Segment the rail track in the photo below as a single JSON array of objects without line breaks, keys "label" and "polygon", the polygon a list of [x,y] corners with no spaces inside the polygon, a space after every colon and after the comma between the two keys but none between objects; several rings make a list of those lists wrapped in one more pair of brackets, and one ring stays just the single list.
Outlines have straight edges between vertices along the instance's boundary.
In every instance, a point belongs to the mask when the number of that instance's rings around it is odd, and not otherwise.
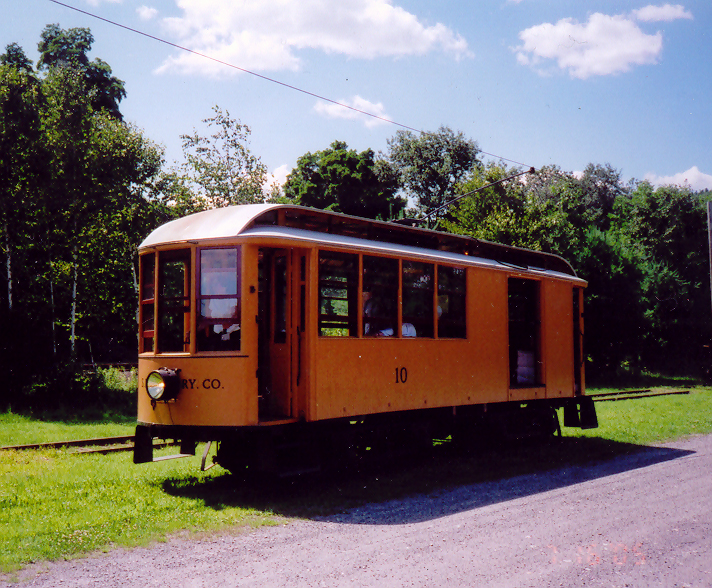
[{"label": "rail track", "polygon": [[[80,454],[104,454],[127,451],[132,451],[134,447],[134,435],[128,436],[106,437],[89,439],[73,440],[9,446],[4,446],[0,447],[0,451],[5,450],[15,450],[19,451],[26,450],[53,449],[69,449],[69,453]],[[172,442],[164,442],[154,443],[154,448],[160,448],[176,444]]]},{"label": "rail track", "polygon": [[651,389],[641,389],[639,390],[632,390],[595,394],[591,394],[591,396],[595,402],[613,401],[624,400],[639,399],[655,397],[671,395],[685,395],[690,394],[690,390],[675,390],[655,392]]}]

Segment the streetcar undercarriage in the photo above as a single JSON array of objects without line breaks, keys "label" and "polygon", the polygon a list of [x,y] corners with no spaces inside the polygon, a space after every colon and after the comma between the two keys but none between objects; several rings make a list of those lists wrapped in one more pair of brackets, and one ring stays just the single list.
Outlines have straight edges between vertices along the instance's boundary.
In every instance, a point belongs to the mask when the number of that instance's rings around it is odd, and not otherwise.
[{"label": "streetcar undercarriage", "polygon": [[[597,428],[595,408],[590,396],[549,401],[538,401],[526,403],[503,403],[441,408],[368,415],[309,423],[303,421],[269,426],[237,427],[211,427],[151,425],[139,424],[136,429],[134,464],[195,455],[198,442],[218,442],[214,462],[236,474],[249,472],[284,477],[299,475],[356,463],[371,456],[383,459],[391,459],[428,450],[436,443],[449,443],[464,447],[542,440],[562,434],[556,409],[563,408],[565,427]],[[180,440],[180,450],[178,454],[157,458],[153,456],[153,438]],[[201,466],[206,470],[207,449]]]}]

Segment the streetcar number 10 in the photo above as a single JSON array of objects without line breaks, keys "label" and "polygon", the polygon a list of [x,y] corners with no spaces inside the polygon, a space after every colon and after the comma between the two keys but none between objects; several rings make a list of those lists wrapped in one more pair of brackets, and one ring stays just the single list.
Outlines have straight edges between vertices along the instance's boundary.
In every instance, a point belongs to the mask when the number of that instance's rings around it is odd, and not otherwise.
[{"label": "streetcar number 10", "polygon": [[401,383],[406,383],[408,376],[407,370],[405,367],[395,368],[395,382],[396,384]]}]

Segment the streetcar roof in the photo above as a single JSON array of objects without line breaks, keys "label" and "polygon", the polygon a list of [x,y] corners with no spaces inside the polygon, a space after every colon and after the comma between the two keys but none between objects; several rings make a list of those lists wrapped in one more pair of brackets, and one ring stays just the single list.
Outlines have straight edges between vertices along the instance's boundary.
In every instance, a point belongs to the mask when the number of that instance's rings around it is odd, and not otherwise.
[{"label": "streetcar roof", "polygon": [[478,265],[503,265],[519,269],[557,274],[568,279],[577,275],[567,261],[556,255],[498,244],[465,236],[406,226],[391,222],[377,221],[321,210],[291,205],[269,204],[251,204],[213,209],[186,216],[169,222],[155,229],[140,245],[139,249],[152,248],[160,245],[230,239],[236,237],[279,237],[343,247],[352,247],[393,254],[408,254]]},{"label": "streetcar roof", "polygon": [[396,244],[341,235],[326,234],[283,226],[256,226],[245,230],[241,233],[242,237],[269,239],[290,240],[299,243],[318,244],[321,248],[348,249],[355,251],[403,257],[414,257],[432,262],[454,264],[516,270],[541,274],[551,277],[556,277],[570,281],[575,281],[585,285],[585,281],[566,273],[534,266],[523,267],[505,263],[492,259],[461,254],[456,252],[435,250],[415,246]]}]

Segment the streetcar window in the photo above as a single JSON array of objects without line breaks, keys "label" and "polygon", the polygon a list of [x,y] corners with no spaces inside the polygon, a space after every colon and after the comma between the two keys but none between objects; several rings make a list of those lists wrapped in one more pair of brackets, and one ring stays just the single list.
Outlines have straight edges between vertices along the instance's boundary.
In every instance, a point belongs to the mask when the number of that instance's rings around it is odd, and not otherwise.
[{"label": "streetcar window", "polygon": [[203,249],[199,250],[199,283],[198,300],[197,351],[228,351],[240,349],[240,269],[239,248],[225,248]]},{"label": "streetcar window", "polygon": [[324,336],[357,336],[358,265],[358,255],[324,251],[320,251],[319,256],[319,335]]},{"label": "streetcar window", "polygon": [[157,348],[159,352],[180,352],[189,350],[190,298],[190,250],[186,249],[159,252],[159,286],[158,309],[159,314],[157,340]]},{"label": "streetcar window", "polygon": [[154,306],[155,298],[155,253],[150,253],[140,257],[140,341],[141,347],[140,352],[151,352],[154,348],[155,320]]},{"label": "streetcar window", "polygon": [[433,311],[434,293],[434,266],[430,264],[408,261],[403,261],[402,266],[402,336],[421,337],[433,337],[434,315]]},{"label": "streetcar window", "polygon": [[367,336],[393,336],[397,328],[398,305],[399,265],[398,259],[363,256],[363,334]]},{"label": "streetcar window", "polygon": [[465,269],[438,265],[438,291],[437,326],[439,338],[466,338],[466,273]]},{"label": "streetcar window", "polygon": [[538,281],[515,278],[509,278],[508,283],[509,343],[510,375],[510,386],[534,386],[540,383],[541,375],[539,354],[540,350],[540,301]]}]

